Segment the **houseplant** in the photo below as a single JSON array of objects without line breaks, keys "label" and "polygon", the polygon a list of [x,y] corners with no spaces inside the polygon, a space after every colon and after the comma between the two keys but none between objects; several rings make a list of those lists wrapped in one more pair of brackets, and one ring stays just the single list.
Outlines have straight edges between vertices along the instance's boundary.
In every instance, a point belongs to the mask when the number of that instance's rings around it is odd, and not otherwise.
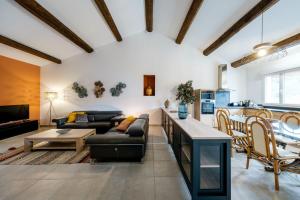
[{"label": "houseplant", "polygon": [[180,84],[177,89],[176,100],[179,100],[178,113],[179,119],[186,119],[188,115],[188,104],[191,104],[195,102],[195,99],[194,90],[192,86],[192,81],[190,80],[185,83]]}]

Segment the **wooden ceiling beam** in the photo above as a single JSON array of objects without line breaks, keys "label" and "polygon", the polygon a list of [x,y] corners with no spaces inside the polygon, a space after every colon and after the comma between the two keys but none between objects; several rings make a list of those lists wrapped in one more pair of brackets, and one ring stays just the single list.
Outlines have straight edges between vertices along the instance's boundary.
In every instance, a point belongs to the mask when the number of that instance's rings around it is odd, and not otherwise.
[{"label": "wooden ceiling beam", "polygon": [[272,6],[280,0],[262,0],[257,4],[242,17],[225,32],[214,42],[202,52],[206,56],[207,56],[221,46],[237,33],[251,22],[263,12],[270,8]]},{"label": "wooden ceiling beam", "polygon": [[[280,41],[274,44],[275,47],[271,50],[265,56],[271,55],[279,50],[289,48],[294,46],[300,44],[300,33],[297,34],[290,37]],[[254,61],[260,58],[256,53],[253,53],[240,59],[231,63],[231,66],[235,68],[239,67],[246,64]]]},{"label": "wooden ceiling beam", "polygon": [[193,21],[201,6],[203,2],[203,0],[193,0],[192,4],[191,5],[183,23],[177,37],[175,41],[177,44],[181,44],[187,32]]},{"label": "wooden ceiling beam", "polygon": [[152,32],[153,30],[153,0],[145,0],[145,13],[146,25],[146,29],[148,32]]},{"label": "wooden ceiling beam", "polygon": [[95,0],[95,2],[97,6],[102,14],[106,22],[110,28],[117,41],[122,41],[122,38],[112,17],[108,8],[104,0]]},{"label": "wooden ceiling beam", "polygon": [[58,64],[60,64],[63,62],[59,59],[42,52],[27,46],[11,39],[4,36],[0,35],[0,43],[4,44],[11,47],[15,48],[28,53],[45,59]]},{"label": "wooden ceiling beam", "polygon": [[85,42],[78,36],[67,27],[53,15],[47,10],[34,0],[15,0],[16,2],[32,14],[50,26],[58,32],[63,35],[71,41],[89,53],[93,52],[93,49]]}]

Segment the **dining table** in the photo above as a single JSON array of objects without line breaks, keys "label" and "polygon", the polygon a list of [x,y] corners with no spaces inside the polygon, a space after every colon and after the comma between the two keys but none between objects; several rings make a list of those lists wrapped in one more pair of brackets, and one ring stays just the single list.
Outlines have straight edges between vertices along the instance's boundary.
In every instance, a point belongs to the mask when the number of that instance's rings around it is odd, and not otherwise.
[{"label": "dining table", "polygon": [[[295,125],[293,126],[279,120],[275,120],[273,119],[268,121],[270,122],[270,123],[273,129],[273,130],[277,144],[282,146],[284,148],[288,145],[295,145],[300,144],[300,126]],[[233,129],[241,132],[246,133],[246,121],[248,117],[249,116],[241,115],[230,115],[229,118],[231,121],[233,125]]]}]

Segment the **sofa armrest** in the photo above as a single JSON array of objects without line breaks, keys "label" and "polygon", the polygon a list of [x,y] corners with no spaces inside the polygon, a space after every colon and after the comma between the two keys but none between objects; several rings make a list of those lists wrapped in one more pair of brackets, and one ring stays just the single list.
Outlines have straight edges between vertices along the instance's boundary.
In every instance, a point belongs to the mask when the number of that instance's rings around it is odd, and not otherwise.
[{"label": "sofa armrest", "polygon": [[52,120],[52,122],[54,122],[58,125],[56,126],[60,126],[66,123],[68,118],[67,117],[63,117],[61,118],[57,118]]}]

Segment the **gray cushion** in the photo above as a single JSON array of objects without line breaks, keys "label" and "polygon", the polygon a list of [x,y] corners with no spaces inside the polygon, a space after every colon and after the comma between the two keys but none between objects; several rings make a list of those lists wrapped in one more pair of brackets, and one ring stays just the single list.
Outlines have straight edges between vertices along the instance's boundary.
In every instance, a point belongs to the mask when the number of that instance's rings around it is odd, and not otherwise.
[{"label": "gray cushion", "polygon": [[136,119],[129,127],[126,132],[132,137],[136,137],[143,136],[145,132],[146,126],[146,120],[142,119]]},{"label": "gray cushion", "polygon": [[94,116],[95,115],[89,115],[87,116],[88,118],[89,123],[90,122],[94,122],[95,121]]},{"label": "gray cushion", "polygon": [[131,137],[127,134],[126,134],[119,132],[108,132],[108,133],[101,135],[96,135],[90,136],[85,140],[86,144],[144,144],[145,142],[145,137]]},{"label": "gray cushion", "polygon": [[89,128],[106,127],[111,127],[111,123],[109,122],[91,122],[87,123],[87,124]]},{"label": "gray cushion", "polygon": [[84,123],[88,122],[88,119],[87,114],[77,114],[76,117],[76,123]]},{"label": "gray cushion", "polygon": [[88,128],[88,123],[65,123],[65,124],[60,127],[64,128]]},{"label": "gray cushion", "polygon": [[148,121],[149,117],[149,114],[142,114],[137,118],[142,119],[147,119]]},{"label": "gray cushion", "polygon": [[112,118],[116,116],[115,114],[98,114],[94,115],[94,120],[97,121],[108,121]]}]

